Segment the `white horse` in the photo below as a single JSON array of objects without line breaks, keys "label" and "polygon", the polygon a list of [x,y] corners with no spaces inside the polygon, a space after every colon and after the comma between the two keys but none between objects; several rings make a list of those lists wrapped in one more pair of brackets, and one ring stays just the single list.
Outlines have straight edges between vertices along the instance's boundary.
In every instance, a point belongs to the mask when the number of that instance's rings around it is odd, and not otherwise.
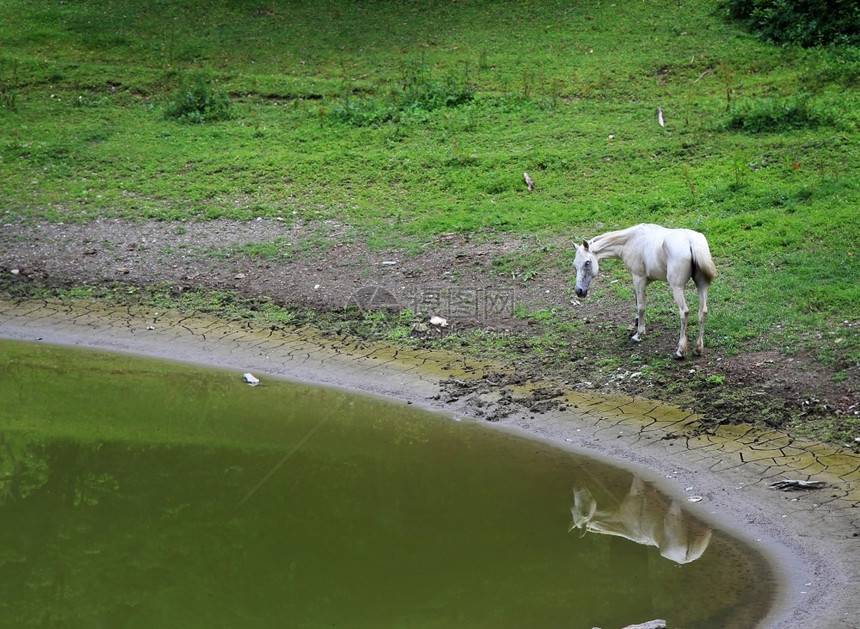
[{"label": "white horse", "polygon": [[575,294],[579,297],[586,297],[591,281],[598,273],[600,260],[608,258],[620,258],[632,276],[636,301],[636,331],[630,340],[638,343],[645,332],[645,288],[652,281],[667,281],[671,288],[674,300],[680,312],[681,324],[680,340],[674,358],[683,359],[687,351],[687,330],[689,311],[683,290],[692,277],[698,292],[698,334],[695,353],[700,356],[704,350],[703,339],[707,310],[707,289],[717,272],[704,234],[688,229],[669,229],[653,224],[640,224],[623,230],[607,232],[577,245],[574,266],[576,270]]}]

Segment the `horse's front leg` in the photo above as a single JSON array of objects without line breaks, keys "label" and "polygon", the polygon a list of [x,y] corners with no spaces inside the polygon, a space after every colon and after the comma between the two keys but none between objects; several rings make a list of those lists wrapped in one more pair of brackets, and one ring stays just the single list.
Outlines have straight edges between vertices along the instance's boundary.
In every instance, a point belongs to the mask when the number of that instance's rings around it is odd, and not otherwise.
[{"label": "horse's front leg", "polygon": [[689,309],[685,297],[683,287],[672,286],[673,297],[675,302],[678,307],[681,321],[681,327],[679,343],[676,351],[673,357],[680,360],[685,357],[687,350],[687,332],[689,313]]},{"label": "horse's front leg", "polygon": [[643,277],[634,276],[633,281],[636,304],[636,321],[635,319],[636,331],[631,337],[629,341],[637,343],[641,341],[641,337],[645,334],[645,292],[647,284],[647,280]]}]

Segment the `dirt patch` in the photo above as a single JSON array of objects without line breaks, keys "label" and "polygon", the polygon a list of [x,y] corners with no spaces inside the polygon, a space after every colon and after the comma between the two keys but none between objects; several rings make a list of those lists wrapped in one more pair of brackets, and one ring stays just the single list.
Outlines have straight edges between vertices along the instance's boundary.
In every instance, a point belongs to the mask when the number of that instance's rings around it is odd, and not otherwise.
[{"label": "dirt patch", "polygon": [[[240,222],[222,220],[203,223],[133,222],[103,219],[83,224],[10,222],[0,228],[0,290],[12,295],[44,289],[94,288],[117,299],[137,299],[136,290],[157,286],[178,297],[196,290],[217,291],[255,302],[273,303],[290,309],[295,323],[310,323],[332,334],[398,338],[422,347],[444,347],[510,364],[517,376],[501,375],[495,390],[504,390],[509,378],[553,382],[558,389],[605,391],[660,399],[701,413],[705,430],[724,423],[745,423],[785,428],[798,424],[851,427],[860,413],[860,382],[854,369],[838,376],[810,355],[755,351],[728,355],[709,347],[704,357],[676,362],[669,358],[677,342],[677,315],[660,305],[660,288],[649,288],[652,306],[648,335],[637,347],[627,342],[633,304],[609,290],[581,302],[573,296],[570,245],[563,239],[451,234],[397,248],[371,247],[369,238],[337,223],[300,224],[276,220]],[[466,390],[453,381],[445,385],[445,395],[482,399],[486,391]],[[534,413],[553,403],[554,397],[532,392]],[[484,415],[490,420],[505,413],[505,400],[500,397]],[[598,283],[627,282],[603,273]]]}]

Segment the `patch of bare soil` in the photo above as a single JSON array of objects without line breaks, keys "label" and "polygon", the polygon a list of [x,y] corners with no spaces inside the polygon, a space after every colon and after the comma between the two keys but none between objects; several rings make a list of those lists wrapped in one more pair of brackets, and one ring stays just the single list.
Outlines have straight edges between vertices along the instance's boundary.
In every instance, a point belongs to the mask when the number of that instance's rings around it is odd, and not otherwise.
[{"label": "patch of bare soil", "polygon": [[[332,223],[305,225],[276,220],[216,221],[201,223],[132,222],[104,219],[82,224],[15,222],[0,226],[0,290],[10,295],[26,295],[36,289],[68,289],[89,286],[109,291],[119,299],[139,288],[160,285],[176,295],[197,290],[224,291],[249,300],[268,300],[295,310],[297,320],[339,333],[383,334],[390,331],[388,319],[367,314],[412,311],[411,343],[438,344],[494,358],[510,365],[513,373],[473,383],[445,382],[442,395],[457,397],[494,388],[500,398],[488,420],[505,411],[507,386],[527,381],[551,382],[549,389],[532,392],[530,400],[508,400],[538,412],[557,403],[561,389],[589,389],[654,398],[684,406],[703,415],[703,431],[722,423],[752,423],[784,428],[802,421],[835,422],[856,418],[860,412],[860,383],[854,371],[841,379],[811,356],[800,354],[789,356],[776,351],[740,353],[730,356],[707,346],[705,357],[672,362],[678,331],[676,316],[650,314],[649,331],[639,346],[627,342],[633,304],[610,295],[580,301],[573,297],[570,244],[560,239],[550,242],[521,237],[449,234],[406,249],[374,249],[345,226]],[[528,256],[541,256],[540,272],[520,263]],[[654,288],[649,289],[651,304],[661,298]],[[597,283],[613,281],[604,273]]]}]

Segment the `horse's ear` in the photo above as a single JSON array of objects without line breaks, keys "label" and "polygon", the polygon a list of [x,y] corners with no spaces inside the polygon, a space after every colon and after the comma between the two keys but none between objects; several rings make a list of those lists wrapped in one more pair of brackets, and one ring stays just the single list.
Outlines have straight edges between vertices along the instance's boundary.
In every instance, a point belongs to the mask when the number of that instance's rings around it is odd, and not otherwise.
[{"label": "horse's ear", "polygon": [[586,240],[584,240],[583,243],[583,247],[585,251],[589,251],[589,242]]}]

